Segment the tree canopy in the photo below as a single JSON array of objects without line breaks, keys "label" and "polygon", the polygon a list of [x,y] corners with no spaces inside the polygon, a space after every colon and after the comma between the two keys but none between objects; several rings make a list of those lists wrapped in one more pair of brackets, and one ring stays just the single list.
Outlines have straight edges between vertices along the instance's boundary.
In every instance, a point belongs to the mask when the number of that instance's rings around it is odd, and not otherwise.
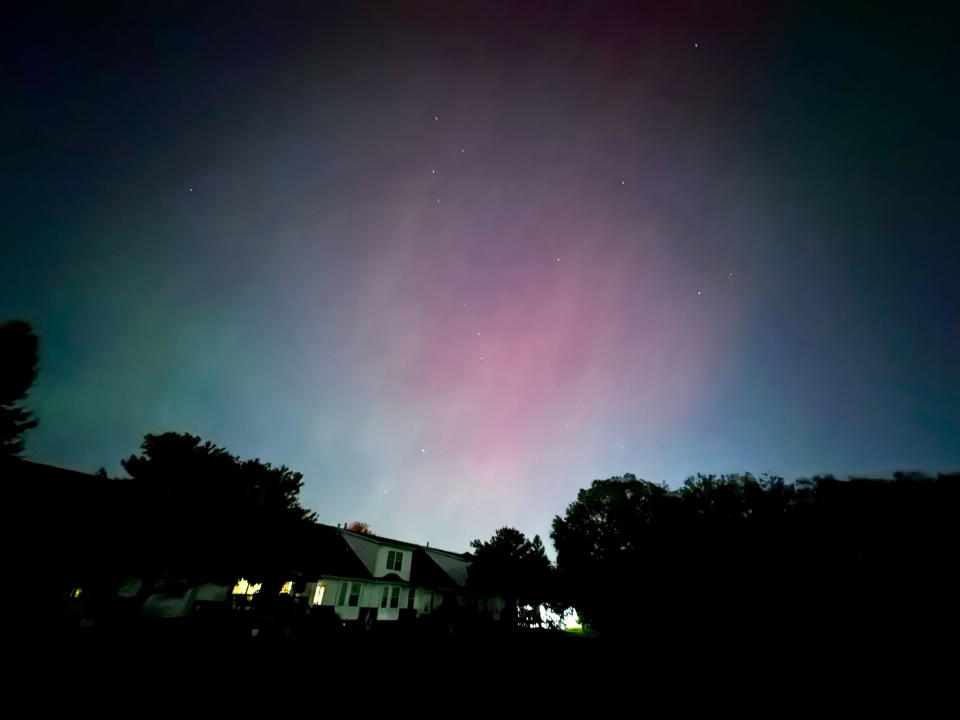
[{"label": "tree canopy", "polygon": [[538,606],[552,600],[552,568],[539,535],[529,539],[516,528],[504,527],[497,530],[488,542],[475,540],[471,542],[474,556],[469,576],[471,586],[486,595],[499,595],[507,601],[508,615],[518,604],[521,609],[528,606],[533,609],[529,617],[521,616],[518,620],[521,625],[531,625],[539,622]]},{"label": "tree canopy", "polygon": [[122,461],[123,468],[137,484],[142,504],[140,509],[149,538],[148,544],[157,563],[182,566],[189,571],[201,572],[208,568],[219,568],[225,571],[272,571],[271,563],[278,562],[278,553],[301,523],[313,521],[315,515],[300,505],[299,495],[302,485],[302,475],[284,466],[276,467],[256,459],[243,461],[222,448],[188,434],[170,432],[159,435],[146,435],[141,447],[142,453]]},{"label": "tree canopy", "polygon": [[556,547],[561,582],[584,621],[596,629],[620,635],[674,633],[736,632],[738,627],[783,629],[786,616],[795,627],[845,617],[859,621],[917,606],[918,597],[934,604],[947,597],[941,569],[955,553],[958,536],[949,514],[957,505],[960,477],[946,475],[931,478],[915,474],[897,474],[893,480],[852,478],[844,482],[828,476],[786,483],[782,478],[750,475],[696,475],[675,491],[628,475],[592,482],[554,523],[551,535]]},{"label": "tree canopy", "polygon": [[37,420],[23,407],[22,403],[35,379],[38,356],[38,339],[26,322],[12,321],[0,326],[0,460],[18,457],[23,450],[23,433],[37,425]]}]

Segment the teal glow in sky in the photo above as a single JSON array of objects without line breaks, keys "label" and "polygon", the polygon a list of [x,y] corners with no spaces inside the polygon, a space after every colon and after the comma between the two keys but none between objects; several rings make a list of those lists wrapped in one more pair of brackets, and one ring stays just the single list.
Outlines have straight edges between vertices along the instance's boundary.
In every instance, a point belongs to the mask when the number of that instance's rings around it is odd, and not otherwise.
[{"label": "teal glow in sky", "polygon": [[324,522],[365,521],[380,534],[457,550],[507,524],[547,537],[550,521],[593,479],[626,473],[675,485],[694,472],[770,472],[787,476],[960,468],[960,355],[957,222],[958,103],[950,86],[957,53],[943,17],[846,13],[835,4],[654,6],[524,4],[525,11],[415,2],[395,11],[356,2],[314,8],[233,4],[182,13],[133,7],[95,16],[83,8],[18,14],[10,25],[3,133],[1,319],[24,318],[41,336],[41,372],[28,402],[41,421],[26,443],[29,458],[91,472],[103,465],[114,474],[147,432],[189,431],[239,454],[293,467],[305,475],[304,501]]}]

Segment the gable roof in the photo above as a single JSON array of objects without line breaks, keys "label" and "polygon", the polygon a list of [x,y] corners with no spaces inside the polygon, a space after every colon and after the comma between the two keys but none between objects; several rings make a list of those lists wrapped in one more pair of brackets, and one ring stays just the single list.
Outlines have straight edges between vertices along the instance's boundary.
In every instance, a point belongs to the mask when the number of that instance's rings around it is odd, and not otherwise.
[{"label": "gable roof", "polygon": [[302,528],[301,543],[297,543],[296,562],[301,572],[346,577],[372,579],[373,575],[351,546],[346,541],[337,528],[319,524],[313,524]]},{"label": "gable roof", "polygon": [[[473,558],[469,553],[460,554],[376,535],[356,532],[340,528],[317,524],[321,527],[340,536],[343,542],[355,559],[353,566],[355,571],[362,567],[363,572],[345,576],[373,579],[377,554],[380,547],[388,547],[413,551],[413,556],[411,567],[410,584],[422,587],[441,589],[464,588],[467,583],[469,566]],[[394,579],[404,582],[394,574],[375,579],[382,580]],[[325,574],[343,574],[324,569]]]},{"label": "gable roof", "polygon": [[398,540],[368,533],[360,533],[342,528],[335,528],[331,526],[325,525],[324,526],[338,531],[346,536],[352,536],[384,546],[395,547],[399,549],[415,550],[417,549],[428,550],[432,552],[439,553],[468,561],[473,561],[473,556],[469,553],[459,553],[405,541]]},{"label": "gable roof", "polygon": [[448,576],[449,576],[458,587],[466,587],[468,579],[468,570],[470,562],[461,556],[455,556],[451,554],[431,549],[424,549],[424,554],[444,572]]},{"label": "gable roof", "polygon": [[422,548],[418,548],[414,553],[411,570],[411,583],[420,587],[442,589],[456,588],[457,584],[450,575],[443,570]]}]

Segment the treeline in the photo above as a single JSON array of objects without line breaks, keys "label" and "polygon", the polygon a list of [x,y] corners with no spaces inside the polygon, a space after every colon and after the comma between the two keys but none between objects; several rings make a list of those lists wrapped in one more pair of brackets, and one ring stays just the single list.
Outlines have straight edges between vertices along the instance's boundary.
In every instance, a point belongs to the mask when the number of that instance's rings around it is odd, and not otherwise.
[{"label": "treeline", "polygon": [[[659,638],[723,634],[728,640],[749,634],[814,634],[819,630],[893,633],[895,629],[925,627],[930,634],[956,627],[957,512],[960,474],[896,473],[892,479],[816,477],[787,482],[777,476],[697,475],[676,490],[627,475],[592,482],[553,522],[551,536],[558,556],[551,565],[539,536],[529,539],[515,528],[501,528],[487,541],[474,540],[470,583],[479,593],[507,599],[507,623],[537,625],[540,604],[559,612],[574,607],[585,625],[605,636]],[[109,480],[103,472],[97,484],[16,460],[23,449],[22,434],[37,422],[22,404],[37,369],[37,339],[23,322],[0,326],[3,349],[0,370],[0,469],[14,490],[29,490],[13,507],[23,507],[33,547],[46,549],[43,562],[62,583],[98,576],[107,588],[125,573],[231,583],[242,574],[271,588],[314,561],[303,533],[316,517],[298,501],[303,477],[289,468],[240,458],[195,436],[178,433],[145,436],[140,453],[121,462],[130,479]]]},{"label": "treeline", "polygon": [[195,436],[179,432],[145,436],[140,453],[121,461],[129,478],[94,477],[31,463],[17,463],[6,467],[22,496],[19,502],[47,581],[52,582],[51,593],[81,586],[90,602],[104,602],[103,612],[108,614],[123,578],[136,575],[144,580],[137,596],[144,600],[152,587],[186,587],[207,583],[232,586],[241,576],[264,585],[263,598],[271,599],[309,558],[308,534],[316,516],[299,504],[302,474],[255,459],[245,460]]},{"label": "treeline", "polygon": [[736,639],[823,637],[823,633],[879,633],[879,637],[925,627],[930,632],[956,631],[955,608],[960,606],[954,577],[960,536],[955,515],[960,497],[960,474],[895,473],[892,478],[836,478],[830,475],[792,481],[764,475],[696,475],[675,490],[628,475],[592,482],[553,522],[551,536],[558,558],[552,567],[537,536],[531,541],[514,528],[501,528],[488,542],[474,541],[476,558],[470,579],[483,589],[518,600],[520,625],[537,625],[539,617],[522,609],[542,604],[560,614],[573,607],[584,625],[603,636],[641,638],[654,642],[706,637]]},{"label": "treeline", "polygon": [[958,605],[954,576],[958,546],[957,504],[960,482],[958,474],[923,475],[898,473],[892,479],[816,477],[789,482],[777,477],[743,475],[697,475],[675,490],[628,475],[594,482],[553,523],[552,536],[557,552],[559,603],[576,607],[584,622],[601,632],[654,636],[681,631],[715,634],[806,632],[829,627],[885,632],[904,623],[950,618]]}]

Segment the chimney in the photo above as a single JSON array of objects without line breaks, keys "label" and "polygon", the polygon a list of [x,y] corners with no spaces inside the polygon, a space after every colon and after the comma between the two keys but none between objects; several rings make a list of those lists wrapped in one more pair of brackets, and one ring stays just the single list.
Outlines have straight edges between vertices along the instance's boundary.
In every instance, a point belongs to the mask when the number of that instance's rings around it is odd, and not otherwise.
[{"label": "chimney", "polygon": [[429,541],[426,542],[426,547],[429,548]]}]

